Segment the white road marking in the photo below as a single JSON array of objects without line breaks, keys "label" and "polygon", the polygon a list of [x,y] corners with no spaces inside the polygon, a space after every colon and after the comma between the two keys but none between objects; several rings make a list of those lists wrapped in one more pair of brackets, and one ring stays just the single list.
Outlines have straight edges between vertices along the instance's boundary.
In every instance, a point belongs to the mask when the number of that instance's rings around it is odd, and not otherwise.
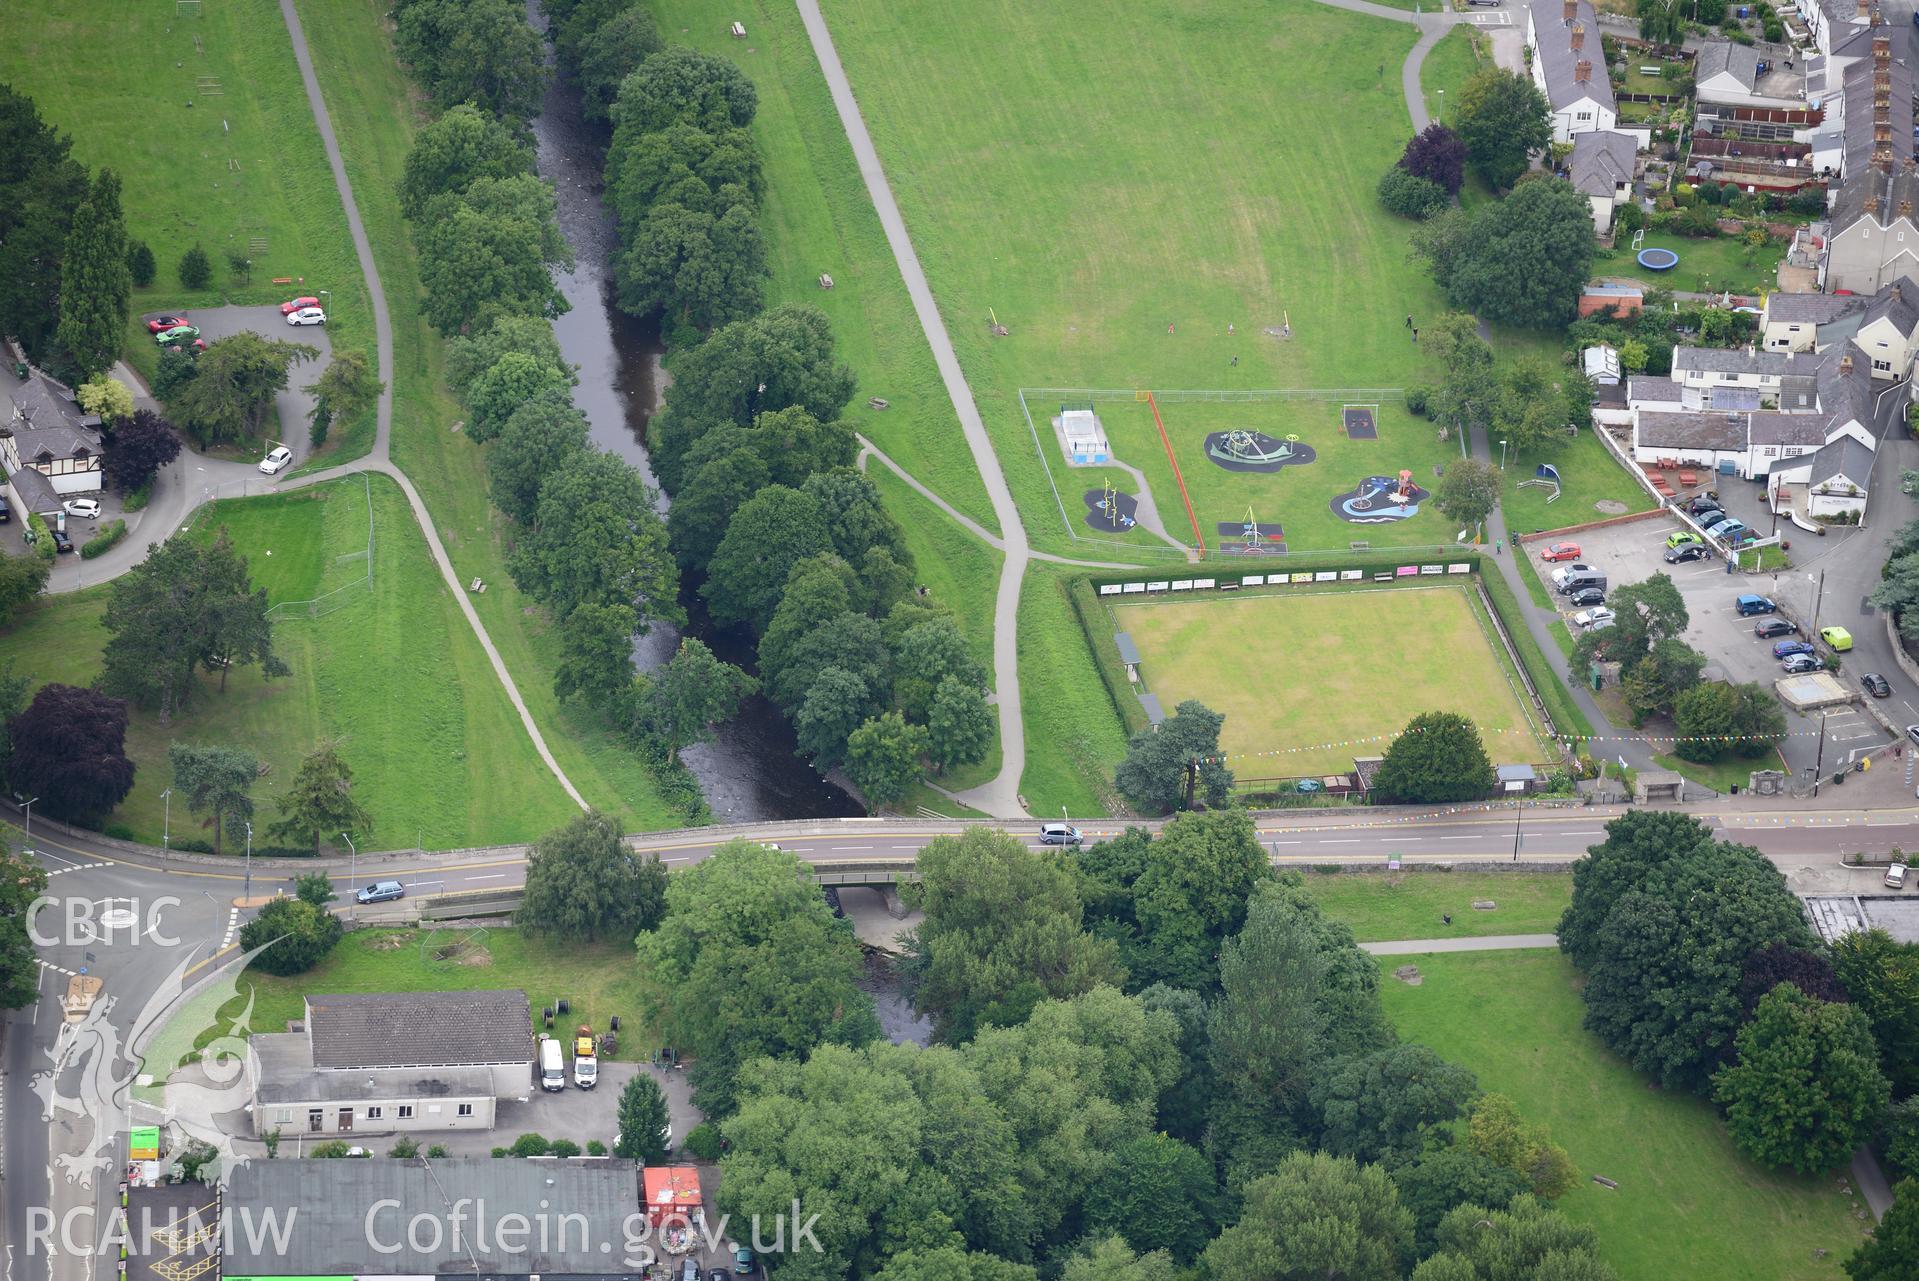
[{"label": "white road marking", "polygon": [[486,875],[470,876],[463,878],[467,881],[480,881],[496,879],[502,879],[507,875],[504,873],[494,873]]},{"label": "white road marking", "polygon": [[1441,836],[1437,839],[1444,840],[1472,840],[1483,839],[1479,836],[1449,835],[1447,836]]},{"label": "white road marking", "polygon": [[1402,837],[1398,838],[1379,838],[1381,843],[1417,843],[1423,841],[1425,837]]},{"label": "white road marking", "polygon": [[1327,839],[1320,842],[1322,844],[1331,844],[1360,843],[1360,838],[1343,838],[1341,839]]}]

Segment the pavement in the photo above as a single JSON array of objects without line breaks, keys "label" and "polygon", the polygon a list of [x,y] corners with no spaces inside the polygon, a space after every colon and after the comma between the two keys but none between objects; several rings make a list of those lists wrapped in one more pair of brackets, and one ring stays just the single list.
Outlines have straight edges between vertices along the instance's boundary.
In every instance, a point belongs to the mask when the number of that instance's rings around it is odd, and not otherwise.
[{"label": "pavement", "polygon": [[1361,949],[1372,955],[1391,956],[1434,953],[1556,948],[1559,944],[1555,934],[1524,934],[1489,936],[1387,941],[1360,944]]}]

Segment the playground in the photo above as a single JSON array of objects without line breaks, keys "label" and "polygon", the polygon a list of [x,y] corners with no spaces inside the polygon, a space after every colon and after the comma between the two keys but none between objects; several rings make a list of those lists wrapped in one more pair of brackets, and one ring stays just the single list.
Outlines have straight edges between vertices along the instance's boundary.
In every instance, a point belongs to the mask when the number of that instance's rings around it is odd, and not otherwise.
[{"label": "playground", "polygon": [[1232,769],[1242,778],[1308,775],[1348,770],[1355,755],[1378,755],[1411,717],[1426,711],[1457,711],[1474,719],[1494,762],[1545,760],[1547,750],[1516,677],[1494,638],[1475,593],[1451,584],[1179,599],[1158,599],[1113,609],[1117,629],[1130,634],[1142,654],[1141,678],[1169,713],[1182,700],[1195,699],[1226,716],[1222,739]]},{"label": "playground", "polygon": [[[1138,471],[1150,489],[1151,505],[1168,541],[1229,554],[1347,550],[1354,541],[1379,546],[1433,546],[1452,543],[1457,533],[1429,503],[1444,466],[1459,457],[1457,438],[1441,442],[1436,426],[1411,414],[1394,392],[1376,390],[1253,392],[1070,392],[1029,388],[1022,393],[1040,451],[1059,496],[1059,509],[1076,536],[1148,545],[1162,540],[1140,514]],[[1100,430],[1100,452],[1065,453],[1056,424],[1065,405],[1091,406]]]}]

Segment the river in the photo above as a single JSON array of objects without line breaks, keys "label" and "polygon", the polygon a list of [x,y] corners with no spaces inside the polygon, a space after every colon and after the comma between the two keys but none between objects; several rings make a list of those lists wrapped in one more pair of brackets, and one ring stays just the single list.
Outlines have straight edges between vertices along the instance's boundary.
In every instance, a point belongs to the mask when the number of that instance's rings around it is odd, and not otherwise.
[{"label": "river", "polygon": [[[574,401],[588,418],[593,444],[628,461],[656,485],[643,444],[646,424],[661,403],[667,384],[657,323],[630,318],[615,306],[611,265],[617,242],[612,220],[600,200],[604,132],[582,121],[578,89],[556,71],[539,116],[533,122],[538,172],[556,188],[559,225],[577,257],[575,271],[555,277],[572,310],[555,321],[555,333],[565,359],[579,369]],[[865,812],[851,796],[824,779],[796,754],[792,727],[769,700],[756,695],[707,742],[681,752],[719,822],[858,816]],[[754,655],[750,637],[713,628],[696,598],[682,598],[690,616],[686,634],[700,638],[722,659],[751,669]],[[658,624],[635,644],[635,659],[643,672],[668,661],[679,645],[680,630]],[[528,0],[528,21],[541,32],[547,26],[536,0]]]}]

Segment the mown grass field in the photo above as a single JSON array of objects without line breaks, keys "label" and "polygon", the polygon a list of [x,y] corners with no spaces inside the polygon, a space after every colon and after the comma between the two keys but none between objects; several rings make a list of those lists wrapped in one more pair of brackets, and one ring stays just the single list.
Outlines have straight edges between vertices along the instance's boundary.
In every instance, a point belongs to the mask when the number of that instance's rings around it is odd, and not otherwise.
[{"label": "mown grass field", "polygon": [[1485,638],[1474,599],[1460,587],[1433,587],[1147,603],[1116,608],[1117,625],[1133,637],[1143,657],[1141,677],[1169,714],[1185,699],[1197,699],[1226,718],[1220,744],[1240,778],[1310,775],[1349,770],[1354,755],[1378,755],[1413,716],[1426,711],[1455,711],[1473,719],[1494,762],[1544,759],[1512,676]]},{"label": "mown grass field", "polygon": [[[1430,378],[1403,320],[1440,311],[1437,290],[1405,253],[1411,226],[1379,211],[1372,190],[1411,132],[1396,72],[1417,34],[1411,26],[1346,13],[1301,0],[1238,9],[1189,0],[1153,0],[1121,10],[1084,0],[1036,6],[993,0],[957,9],[927,0],[830,0],[825,14],[1030,533],[1045,550],[1070,549],[1015,394],[1019,387],[1199,388],[1398,387]],[[1011,331],[1003,339],[988,332],[992,314]],[[1179,503],[1154,487],[1162,512]],[[1156,464],[1122,451],[1133,467]]]},{"label": "mown grass field", "polygon": [[[1418,871],[1407,873],[1306,873],[1306,886],[1327,914],[1351,927],[1358,942],[1542,933],[1553,933],[1571,898],[1570,873],[1529,873],[1497,874]],[[1488,911],[1475,910],[1474,901],[1492,901],[1497,907]],[[1451,925],[1442,918],[1451,913]]]},{"label": "mown grass field", "polygon": [[[91,167],[110,166],[121,176],[128,232],[153,248],[159,271],[152,287],[134,292],[126,355],[134,367],[150,377],[158,354],[137,318],[140,311],[276,301],[292,295],[273,278],[298,277],[301,291],[329,290],[329,326],[335,350],[372,346],[371,312],[326,159],[275,0],[219,0],[179,10],[171,4],[121,0],[50,0],[30,6],[9,6],[0,55],[0,79],[33,97],[43,117],[73,139],[75,157]],[[197,242],[214,263],[214,286],[198,293],[182,289],[177,271],[180,255]],[[370,432],[337,432],[331,461],[357,456],[371,444]],[[225,257],[233,249],[252,258],[250,282],[232,273]]]},{"label": "mown grass field", "polygon": [[[302,757],[324,739],[336,739],[355,774],[355,794],[373,815],[374,831],[364,849],[433,848],[531,840],[577,812],[535,752],[435,566],[397,485],[376,476],[370,481],[374,530],[371,584],[363,585],[368,527],[367,489],[358,477],[284,495],[220,503],[197,515],[187,536],[204,538],[225,527],[274,606],[332,595],[328,613],[283,608],[275,617],[276,649],[292,670],[289,677],[265,682],[253,667],[236,670],[223,694],[216,679],[201,677],[201,692],[171,726],[135,709],[128,733],[129,754],[138,766],[135,790],[109,820],[129,827],[140,841],[161,843],[170,742],[233,744],[253,750],[270,770],[254,789],[256,844],[266,844],[265,825],[278,815],[273,798],[288,785]],[[43,599],[25,608],[0,640],[0,658],[35,680],[87,684],[100,674],[107,588]],[[212,836],[177,803],[170,814],[174,838]]]},{"label": "mown grass field", "polygon": [[[1656,1090],[1582,1028],[1577,971],[1555,950],[1382,958],[1381,996],[1402,1038],[1423,1043],[1476,1073],[1483,1088],[1513,1097],[1526,1117],[1545,1123],[1577,1164],[1581,1181],[1557,1206],[1598,1231],[1601,1254],[1624,1281],[1827,1281],[1841,1277],[1841,1264],[1862,1237],[1866,1226],[1851,1216],[1858,1199],[1841,1193],[1838,1177],[1807,1178],[1771,1173],[1749,1162],[1735,1149],[1713,1107],[1695,1097]],[[1394,967],[1417,963],[1424,982],[1413,988],[1390,978]],[[1594,1175],[1616,1180],[1616,1190],[1590,1181]]]},{"label": "mown grass field", "polygon": [[373,0],[297,0],[316,68],[387,294],[395,342],[393,459],[414,479],[462,582],[480,576],[489,589],[473,603],[551,749],[572,781],[595,807],[622,815],[630,830],[675,826],[682,818],[662,801],[650,777],[612,733],[591,716],[562,705],[551,692],[559,642],[542,614],[515,589],[504,567],[512,528],[488,503],[483,451],[451,428],[465,413],[444,387],[444,343],[420,316],[418,262],[397,201],[397,185],[414,130],[427,118],[416,93],[393,57],[383,3]]}]

